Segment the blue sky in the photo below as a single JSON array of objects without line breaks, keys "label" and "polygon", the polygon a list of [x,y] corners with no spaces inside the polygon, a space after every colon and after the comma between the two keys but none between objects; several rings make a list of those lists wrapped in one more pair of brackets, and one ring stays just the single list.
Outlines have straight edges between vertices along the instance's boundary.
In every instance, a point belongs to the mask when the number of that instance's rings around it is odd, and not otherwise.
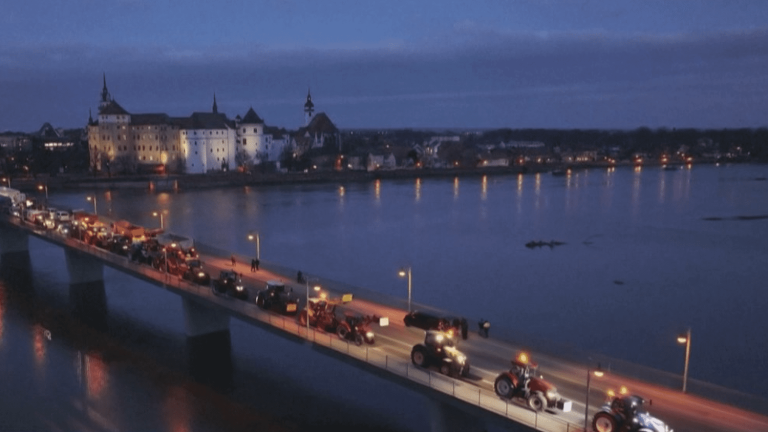
[{"label": "blue sky", "polygon": [[566,0],[408,1],[285,0],[196,2],[159,0],[11,0],[0,6],[0,130],[34,131],[47,121],[58,127],[81,127],[98,104],[102,73],[106,73],[110,92],[123,107],[134,113],[164,112],[178,117],[210,109],[215,91],[220,109],[232,118],[252,107],[271,125],[295,129],[303,124],[302,107],[309,86],[318,110],[326,112],[340,128],[485,128],[506,127],[591,128],[686,127],[711,128],[768,126],[768,1],[623,0],[603,1]]}]

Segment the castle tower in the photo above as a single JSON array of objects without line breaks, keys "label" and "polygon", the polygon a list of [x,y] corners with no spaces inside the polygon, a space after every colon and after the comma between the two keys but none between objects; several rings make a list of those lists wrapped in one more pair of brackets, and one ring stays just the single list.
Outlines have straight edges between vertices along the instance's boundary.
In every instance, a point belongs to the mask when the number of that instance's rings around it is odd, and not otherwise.
[{"label": "castle tower", "polygon": [[311,96],[310,91],[308,88],[308,92],[305,104],[304,103],[305,122],[305,126],[307,126],[311,120],[314,110],[314,105],[311,99]]},{"label": "castle tower", "polygon": [[214,92],[213,99],[212,113],[217,114],[218,112],[217,104],[216,100],[216,96]]},{"label": "castle tower", "polygon": [[103,88],[101,94],[101,98],[99,106],[100,111],[104,109],[109,103],[112,99],[110,94],[107,88],[106,79],[105,73],[104,72],[103,79]]}]

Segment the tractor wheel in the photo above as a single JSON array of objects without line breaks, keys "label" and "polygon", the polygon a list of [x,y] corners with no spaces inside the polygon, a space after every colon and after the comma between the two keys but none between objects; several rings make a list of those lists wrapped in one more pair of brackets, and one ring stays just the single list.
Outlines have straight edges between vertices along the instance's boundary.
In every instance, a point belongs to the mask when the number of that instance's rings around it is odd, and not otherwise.
[{"label": "tractor wheel", "polygon": [[593,421],[593,429],[597,432],[614,432],[618,430],[617,420],[610,414],[606,412],[599,412],[594,415]]},{"label": "tractor wheel", "polygon": [[339,338],[343,339],[347,339],[346,338],[349,333],[349,329],[343,324],[342,324],[337,327],[336,332]]},{"label": "tractor wheel", "polygon": [[514,387],[512,382],[507,375],[500,375],[496,380],[494,386],[495,391],[497,395],[503,398],[510,399],[512,398],[514,391]]},{"label": "tractor wheel", "polygon": [[426,367],[427,360],[426,355],[423,348],[419,346],[415,346],[413,350],[411,356],[412,361],[414,365],[421,367]]},{"label": "tractor wheel", "polygon": [[452,376],[451,366],[449,363],[445,362],[443,362],[440,367],[440,372],[444,375],[448,376]]},{"label": "tractor wheel", "polygon": [[531,395],[528,400],[529,407],[535,411],[542,411],[546,408],[547,404],[545,397],[539,393]]},{"label": "tractor wheel", "polygon": [[264,308],[264,299],[262,295],[258,295],[256,299],[256,303],[258,307]]},{"label": "tractor wheel", "polygon": [[363,336],[359,334],[356,334],[355,337],[355,343],[357,346],[361,346],[364,343]]}]

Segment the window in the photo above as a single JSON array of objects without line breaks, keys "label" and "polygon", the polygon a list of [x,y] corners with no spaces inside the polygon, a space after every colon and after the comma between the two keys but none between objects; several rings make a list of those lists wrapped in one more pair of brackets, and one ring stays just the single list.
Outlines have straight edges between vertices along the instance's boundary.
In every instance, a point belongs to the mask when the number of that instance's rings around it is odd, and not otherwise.
[{"label": "window", "polygon": [[245,139],[243,139],[243,145],[244,147],[247,143],[247,140]]},{"label": "window", "polygon": [[254,128],[253,131],[254,133],[258,133],[258,128]]}]

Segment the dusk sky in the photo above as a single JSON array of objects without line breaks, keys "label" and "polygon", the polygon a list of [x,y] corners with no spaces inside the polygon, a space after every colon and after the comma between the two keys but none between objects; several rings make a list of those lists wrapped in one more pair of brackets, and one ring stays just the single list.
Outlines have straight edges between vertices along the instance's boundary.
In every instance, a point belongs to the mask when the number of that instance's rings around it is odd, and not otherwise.
[{"label": "dusk sky", "polygon": [[95,117],[104,73],[113,98],[130,113],[166,113],[175,117],[210,110],[215,92],[220,111],[233,118],[253,107],[268,125],[295,129],[303,124],[302,107],[309,87],[317,110],[326,112],[339,128],[597,128],[678,127],[717,128],[768,126],[768,1],[621,0],[599,1],[580,0],[380,1],[340,0],[190,1],[168,0],[9,0],[0,5],[0,131],[35,132],[45,121],[62,128],[85,126],[91,108]]}]

